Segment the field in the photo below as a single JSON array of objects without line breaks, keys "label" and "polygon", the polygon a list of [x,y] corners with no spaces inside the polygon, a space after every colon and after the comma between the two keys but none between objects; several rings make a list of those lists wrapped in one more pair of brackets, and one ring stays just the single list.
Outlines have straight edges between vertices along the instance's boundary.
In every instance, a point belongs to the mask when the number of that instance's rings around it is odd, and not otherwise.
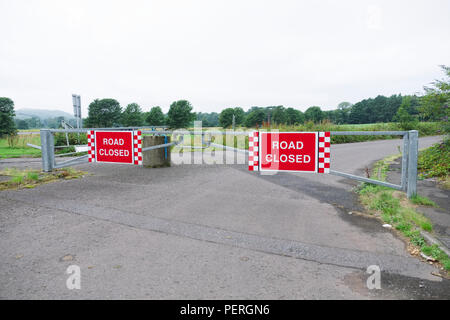
[{"label": "field", "polygon": [[41,154],[40,150],[27,146],[27,143],[35,144],[36,145],[40,145],[40,136],[36,134],[31,135],[19,135],[15,138],[13,142],[13,146],[10,146],[6,138],[0,140],[0,159],[10,158],[31,157],[39,157]]}]

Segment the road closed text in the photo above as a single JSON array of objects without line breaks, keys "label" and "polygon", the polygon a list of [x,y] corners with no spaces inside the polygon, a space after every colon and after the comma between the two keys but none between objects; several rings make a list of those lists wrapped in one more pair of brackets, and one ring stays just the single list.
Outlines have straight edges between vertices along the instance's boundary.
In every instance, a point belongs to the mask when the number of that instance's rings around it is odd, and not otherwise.
[{"label": "road closed text", "polygon": [[265,157],[266,162],[272,162],[276,163],[278,162],[301,163],[311,163],[311,156],[307,154],[279,154],[279,150],[302,150],[304,145],[302,141],[292,141],[288,143],[287,141],[272,141],[272,150],[273,154],[266,154]]},{"label": "road closed text", "polygon": [[317,144],[317,133],[313,132],[309,133],[274,133],[260,132],[260,147],[259,151],[260,163],[260,171],[303,171],[316,172],[317,166]]},{"label": "road closed text", "polygon": [[96,151],[96,161],[99,162],[124,163],[133,163],[133,136],[132,132],[122,131],[110,132],[112,131],[95,131]]},{"label": "road closed text", "polygon": [[129,150],[119,149],[100,149],[99,148],[98,153],[100,156],[114,156],[125,157],[129,156],[130,152]]}]

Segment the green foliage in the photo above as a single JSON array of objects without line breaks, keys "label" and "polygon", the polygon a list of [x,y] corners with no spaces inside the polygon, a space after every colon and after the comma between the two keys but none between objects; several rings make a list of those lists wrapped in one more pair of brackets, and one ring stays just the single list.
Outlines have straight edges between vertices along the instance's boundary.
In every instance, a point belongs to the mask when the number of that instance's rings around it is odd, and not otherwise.
[{"label": "green foliage", "polygon": [[286,109],[282,106],[278,106],[273,109],[272,108],[271,119],[271,123],[278,124],[286,124],[288,121]]},{"label": "green foliage", "polygon": [[14,108],[14,102],[10,99],[6,97],[0,97],[0,138],[1,138],[7,135],[14,135],[17,131],[14,120],[15,113]]},{"label": "green foliage", "polygon": [[157,126],[166,124],[165,123],[165,116],[162,110],[159,106],[154,106],[156,107],[152,107],[150,111],[147,114],[145,119],[147,124],[153,126]]},{"label": "green foliage", "polygon": [[443,143],[433,145],[433,146],[419,153],[418,162],[418,169],[419,173],[422,178],[441,177],[447,177],[450,173],[450,140],[446,139]]},{"label": "green foliage", "polygon": [[349,116],[349,123],[358,124],[368,123],[387,122],[392,122],[395,115],[402,102],[402,95],[393,95],[390,97],[386,97],[380,95],[374,98],[365,99],[361,101],[354,104],[351,108]]},{"label": "green foliage", "polygon": [[180,100],[172,103],[169,110],[168,114],[167,123],[170,128],[186,128],[190,126],[191,122],[196,118],[195,114],[191,112],[193,108],[190,103],[186,100]]},{"label": "green foliage", "polygon": [[398,122],[400,126],[403,130],[411,130],[416,128],[418,123],[418,121],[417,117],[416,117],[410,113],[412,111],[410,111],[412,107],[412,100],[411,96],[407,96],[403,97],[402,103],[397,111],[396,116],[395,114],[394,120]]},{"label": "green foliage", "polygon": [[433,207],[437,207],[436,203],[433,202],[433,201],[426,197],[417,195],[414,195],[410,200],[413,204],[427,206]]},{"label": "green foliage", "polygon": [[46,173],[40,172],[36,170],[21,170],[14,168],[4,168],[0,173],[2,175],[11,177],[10,180],[0,182],[0,190],[4,190],[20,188],[33,188],[40,184],[46,183],[54,181],[61,179],[71,179],[78,178],[84,175],[85,172],[70,168],[55,169],[52,173]]},{"label": "green foliage", "polygon": [[84,124],[85,127],[98,128],[111,127],[115,127],[120,126],[121,119],[122,109],[118,101],[114,99],[95,99],[89,106],[88,117]]},{"label": "green foliage", "polygon": [[11,134],[10,133],[7,137],[7,142],[9,147],[12,148],[16,148],[19,142],[19,136],[15,133]]},{"label": "green foliage", "polygon": [[[450,67],[442,65],[441,67],[444,73],[445,73],[446,79],[432,81],[432,87],[424,87],[425,92],[426,94],[420,98],[420,112],[426,120],[440,121],[444,121],[448,123],[448,118],[450,114],[449,104],[450,102]],[[446,127],[448,133],[448,124],[444,127]]]},{"label": "green foliage", "polygon": [[37,181],[39,178],[39,173],[35,172],[28,172],[27,175],[27,179],[32,180],[33,180]]},{"label": "green foliage", "polygon": [[205,127],[215,127],[219,126],[219,114],[215,112],[208,113],[204,113],[200,112],[196,114],[196,120],[198,121],[202,121],[202,126]]},{"label": "green foliage", "polygon": [[266,119],[267,119],[266,114],[263,108],[257,107],[252,107],[247,114],[244,123],[246,127],[250,127],[261,126]]},{"label": "green foliage", "polygon": [[[87,144],[87,137],[86,133],[67,133],[68,138],[69,140],[69,144],[72,145],[83,144],[81,145]],[[54,142],[55,146],[60,146],[67,145],[66,133],[60,132],[54,134]]]},{"label": "green foliage", "polygon": [[22,130],[30,129],[29,128],[28,123],[24,120],[20,120],[20,119],[15,121],[17,128],[17,129]]},{"label": "green foliage", "polygon": [[324,114],[318,106],[314,106],[307,109],[304,114],[305,116],[306,121],[312,121],[315,123],[319,123],[323,118],[324,120]]},{"label": "green foliage", "polygon": [[39,135],[17,135],[13,136],[8,136],[8,138],[13,137],[15,141],[13,146],[9,145],[7,138],[0,139],[0,159],[5,158],[15,158],[27,156],[30,157],[36,157],[41,155],[41,151],[37,149],[33,148],[27,146],[27,143],[31,143],[36,145],[40,145],[40,139]]},{"label": "green foliage", "polygon": [[139,105],[136,103],[130,103],[132,104],[128,104],[124,111],[122,112],[121,119],[121,124],[126,127],[141,126],[144,124],[143,114],[141,109]]},{"label": "green foliage", "polygon": [[[428,218],[418,212],[407,202],[401,202],[400,198],[394,197],[394,190],[385,187],[364,183],[358,190],[362,203],[372,210],[374,210],[379,213],[383,221],[390,224],[397,230],[401,232],[409,239],[411,243],[421,248],[422,252],[441,262],[445,270],[450,271],[450,265],[449,258],[437,245],[427,246],[425,240],[421,234],[420,229],[427,231],[432,231],[432,225]],[[423,204],[432,204],[426,198],[417,196],[415,200]],[[414,203],[414,197],[410,202]]]},{"label": "green foliage", "polygon": [[224,128],[231,127],[233,122],[233,114],[235,118],[235,123],[236,125],[240,125],[244,122],[245,113],[242,108],[238,107],[234,108],[227,108],[223,110],[222,111],[219,116],[219,125],[223,127]]},{"label": "green foliage", "polygon": [[305,117],[303,113],[299,110],[292,108],[287,108],[286,111],[286,119],[287,117],[286,124],[289,125],[296,125],[303,124],[305,121]]}]

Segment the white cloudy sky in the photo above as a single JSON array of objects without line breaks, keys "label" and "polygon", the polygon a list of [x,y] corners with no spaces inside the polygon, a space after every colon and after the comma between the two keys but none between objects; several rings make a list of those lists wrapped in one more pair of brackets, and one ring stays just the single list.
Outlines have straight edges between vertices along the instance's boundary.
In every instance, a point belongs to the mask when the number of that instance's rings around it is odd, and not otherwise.
[{"label": "white cloudy sky", "polygon": [[222,0],[143,1],[17,0],[0,0],[0,96],[12,97],[17,107],[59,109],[72,112],[71,93],[79,93],[82,98],[82,112],[86,116],[88,103],[97,98],[114,97],[123,105],[136,101],[146,110],[158,104],[166,111],[173,100],[186,99],[192,103],[195,111],[209,112],[232,106],[240,106],[246,109],[252,106],[282,105],[303,110],[314,104],[330,110],[342,101],[354,102],[381,94],[410,94],[422,91],[422,86],[441,76],[440,64],[450,65],[450,0],[398,1],[304,1]]}]

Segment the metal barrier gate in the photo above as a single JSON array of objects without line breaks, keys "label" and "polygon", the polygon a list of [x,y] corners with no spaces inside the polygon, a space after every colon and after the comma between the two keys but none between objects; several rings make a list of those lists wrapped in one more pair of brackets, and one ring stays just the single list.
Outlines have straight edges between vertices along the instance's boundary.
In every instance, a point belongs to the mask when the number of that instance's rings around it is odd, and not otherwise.
[{"label": "metal barrier gate", "polygon": [[[344,135],[371,135],[402,136],[403,140],[401,175],[401,184],[399,185],[333,170],[330,170],[330,174],[363,182],[370,183],[404,191],[409,199],[417,193],[417,170],[418,148],[418,130],[412,130],[410,131],[330,131],[331,136]],[[54,140],[53,133],[61,132],[64,133],[85,133],[91,130],[103,131],[114,130],[134,130],[139,129],[134,127],[122,127],[118,128],[73,129],[43,129],[40,131],[41,141],[41,147],[37,146],[32,146],[41,149],[42,153],[42,163],[43,171],[49,172],[55,169],[88,162],[88,155],[84,155],[79,157],[58,163],[56,163],[55,158],[66,155],[75,154],[79,152],[73,152],[60,155],[55,155],[54,150]],[[176,131],[180,136],[180,140],[159,145],[143,148],[142,152],[161,148],[165,148],[183,143],[183,134],[197,135],[201,135],[203,149],[211,146],[225,150],[248,153],[249,150],[239,149],[215,143],[211,141],[205,141],[205,135],[223,134],[223,131]],[[143,133],[159,135],[172,135],[173,131],[155,131],[155,127],[138,127]],[[240,135],[248,135],[248,132],[238,131],[232,131],[225,134]]]}]

